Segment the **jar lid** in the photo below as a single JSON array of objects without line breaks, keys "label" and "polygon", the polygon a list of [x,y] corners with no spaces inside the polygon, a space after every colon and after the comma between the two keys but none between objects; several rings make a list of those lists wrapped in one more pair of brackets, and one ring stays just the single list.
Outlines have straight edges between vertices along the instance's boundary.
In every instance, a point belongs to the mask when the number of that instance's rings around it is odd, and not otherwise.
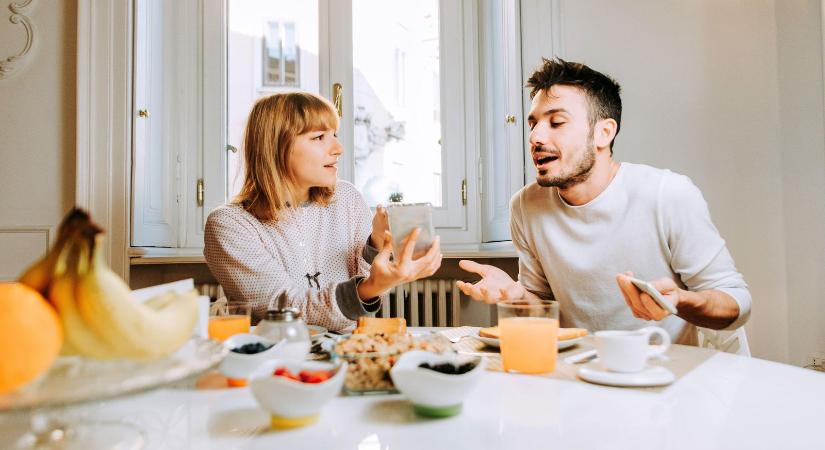
[{"label": "jar lid", "polygon": [[285,322],[289,322],[294,321],[300,319],[300,310],[293,308],[283,308],[281,309],[273,309],[267,311],[266,320],[275,321]]}]

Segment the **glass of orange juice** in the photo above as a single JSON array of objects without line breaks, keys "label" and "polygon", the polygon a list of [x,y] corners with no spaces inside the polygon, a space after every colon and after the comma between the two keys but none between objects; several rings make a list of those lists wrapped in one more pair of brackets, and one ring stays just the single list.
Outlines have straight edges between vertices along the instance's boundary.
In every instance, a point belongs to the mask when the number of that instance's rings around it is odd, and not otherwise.
[{"label": "glass of orange juice", "polygon": [[528,374],[550,373],[554,371],[558,352],[557,343],[559,324],[559,307],[557,302],[546,300],[509,300],[498,303],[498,324],[500,332],[500,345],[503,367],[506,372],[513,371]]},{"label": "glass of orange juice", "polygon": [[230,304],[223,307],[219,307],[210,315],[208,325],[208,336],[212,339],[222,341],[236,334],[243,333],[249,333],[251,325],[251,306],[247,304]]}]

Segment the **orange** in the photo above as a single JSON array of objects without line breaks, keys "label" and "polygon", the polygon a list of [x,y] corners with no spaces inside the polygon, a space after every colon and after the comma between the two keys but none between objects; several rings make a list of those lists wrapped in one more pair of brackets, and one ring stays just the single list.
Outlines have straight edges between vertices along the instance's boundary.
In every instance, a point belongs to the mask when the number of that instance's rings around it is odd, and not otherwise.
[{"label": "orange", "polygon": [[34,289],[16,282],[0,282],[0,394],[10,392],[29,383],[48,369],[58,354],[63,341],[62,328],[58,315],[49,303]]}]

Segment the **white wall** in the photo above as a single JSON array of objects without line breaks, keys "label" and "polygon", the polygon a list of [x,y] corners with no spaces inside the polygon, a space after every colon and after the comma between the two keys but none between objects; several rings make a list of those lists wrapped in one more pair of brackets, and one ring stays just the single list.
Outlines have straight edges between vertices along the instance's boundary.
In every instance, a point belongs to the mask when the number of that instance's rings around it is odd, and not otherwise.
[{"label": "white wall", "polygon": [[624,114],[614,153],[618,160],[644,163],[686,174],[700,187],[709,205],[713,219],[751,289],[755,306],[747,329],[754,356],[801,365],[813,350],[825,350],[822,292],[825,212],[825,154],[823,150],[822,65],[819,1],[737,1],[579,0],[555,2],[561,15],[546,24],[559,23],[556,43],[536,43],[547,49],[557,48],[561,57],[585,63],[616,78],[623,88]]},{"label": "white wall", "polygon": [[779,87],[779,112],[781,123],[781,144],[783,189],[788,308],[789,362],[798,365],[806,364],[813,351],[825,352],[825,304],[822,300],[825,295],[825,172],[825,136],[823,110],[823,82],[821,16],[819,0],[776,1],[776,9]]},{"label": "white wall", "polygon": [[[57,225],[65,213],[74,205],[75,195],[76,24],[77,10],[76,2],[68,0],[37,2],[29,15],[35,27],[35,46],[29,64],[13,77],[0,80],[0,182],[0,279],[15,279],[25,267],[44,253]],[[0,59],[4,60],[20,51],[26,38],[21,26],[11,24],[8,19],[10,12],[5,6],[10,2],[2,2],[0,10]]]}]

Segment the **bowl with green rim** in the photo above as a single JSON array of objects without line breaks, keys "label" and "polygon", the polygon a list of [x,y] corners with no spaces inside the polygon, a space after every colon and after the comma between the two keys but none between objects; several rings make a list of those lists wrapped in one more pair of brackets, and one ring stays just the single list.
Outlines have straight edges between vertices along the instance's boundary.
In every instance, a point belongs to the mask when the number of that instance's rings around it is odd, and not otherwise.
[{"label": "bowl with green rim", "polygon": [[[411,402],[416,413],[429,417],[449,417],[460,413],[465,399],[473,390],[483,374],[486,367],[486,359],[478,356],[467,356],[454,353],[444,353],[440,354],[424,351],[412,351],[403,354],[390,371],[390,375],[396,388]],[[421,367],[424,364],[452,371],[462,366],[472,365],[471,369],[463,373],[443,373],[432,368]]]}]

